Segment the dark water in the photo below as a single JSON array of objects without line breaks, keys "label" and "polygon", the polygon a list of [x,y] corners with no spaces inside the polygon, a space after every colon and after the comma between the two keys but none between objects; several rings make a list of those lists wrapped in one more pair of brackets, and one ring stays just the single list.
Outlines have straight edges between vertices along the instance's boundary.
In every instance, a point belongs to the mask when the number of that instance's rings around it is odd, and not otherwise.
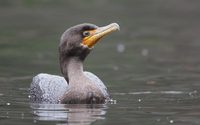
[{"label": "dark water", "polygon": [[[200,125],[200,120],[200,35],[200,1],[188,0],[133,0],[135,1],[121,0],[117,1],[105,0],[66,1],[62,0],[53,1],[39,0],[0,0],[0,124],[4,125],[19,124],[17,125],[37,124],[80,125],[91,124],[100,125],[104,124],[109,125],[166,125]],[[96,105],[44,105],[30,104],[28,97],[28,90],[32,77],[38,73],[43,72],[60,75],[57,47],[61,33],[69,27],[84,22],[89,22],[101,26],[106,25],[112,22],[116,22],[120,24],[121,28],[121,32],[116,32],[105,38],[96,46],[85,62],[85,69],[98,75],[105,83],[116,104]]]}]

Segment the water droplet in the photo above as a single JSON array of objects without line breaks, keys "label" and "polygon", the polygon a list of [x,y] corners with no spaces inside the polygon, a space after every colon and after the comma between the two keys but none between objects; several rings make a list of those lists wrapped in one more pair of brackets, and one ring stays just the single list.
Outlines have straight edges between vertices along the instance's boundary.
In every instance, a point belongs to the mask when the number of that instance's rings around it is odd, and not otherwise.
[{"label": "water droplet", "polygon": [[125,45],[120,43],[120,44],[117,45],[117,50],[119,53],[123,53],[125,50]]},{"label": "water droplet", "polygon": [[141,54],[143,56],[148,56],[149,54],[149,50],[147,49],[142,49]]},{"label": "water droplet", "polygon": [[11,103],[6,103],[7,106],[11,105]]},{"label": "water droplet", "polygon": [[110,99],[109,102],[111,104],[116,104],[118,102],[116,100]]},{"label": "water droplet", "polygon": [[172,120],[169,121],[170,123],[174,123],[174,121]]},{"label": "water droplet", "polygon": [[113,66],[113,70],[118,71],[119,69],[119,67],[117,66]]}]

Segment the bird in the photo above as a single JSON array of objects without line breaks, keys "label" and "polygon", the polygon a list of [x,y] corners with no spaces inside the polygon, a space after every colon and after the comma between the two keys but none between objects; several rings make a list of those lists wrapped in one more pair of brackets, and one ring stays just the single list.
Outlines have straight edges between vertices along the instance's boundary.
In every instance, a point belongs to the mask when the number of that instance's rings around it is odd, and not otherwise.
[{"label": "bird", "polygon": [[112,23],[108,25],[100,27],[96,25],[89,23],[82,23],[84,24],[79,24],[71,27],[64,32],[60,38],[60,42],[58,46],[59,54],[59,60],[61,72],[63,76],[52,75],[45,73],[40,73],[33,78],[29,90],[29,96],[31,104],[32,103],[49,104],[100,104],[108,102],[111,99],[106,87],[102,81],[94,74],[83,69],[83,63],[87,56],[91,52],[98,41],[103,37],[108,34],[112,32],[121,29],[117,23]]}]

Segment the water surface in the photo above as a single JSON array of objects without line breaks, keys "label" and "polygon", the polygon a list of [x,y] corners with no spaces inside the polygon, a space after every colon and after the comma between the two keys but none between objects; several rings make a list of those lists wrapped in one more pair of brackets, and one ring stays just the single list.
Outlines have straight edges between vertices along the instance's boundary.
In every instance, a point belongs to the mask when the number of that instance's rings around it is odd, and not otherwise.
[{"label": "water surface", "polygon": [[[175,0],[171,1],[157,0],[150,1],[142,0],[136,0],[132,1],[124,0],[114,1],[110,0],[92,1],[66,1],[62,0],[52,1],[45,1],[21,0],[17,1],[7,0],[0,0],[0,13],[1,17],[0,24],[0,124],[5,125],[17,124],[21,125],[34,124],[53,124],[88,125],[92,124],[99,125],[122,125],[167,125],[171,124],[178,125],[200,125],[200,79],[199,75],[200,71],[200,38],[199,34],[200,30],[200,19],[199,15],[200,9],[198,1],[186,1]],[[115,104],[93,105],[54,105],[30,104],[28,97],[28,90],[33,76],[41,72],[60,75],[60,71],[58,61],[58,47],[59,38],[64,30],[69,27],[84,22],[88,22],[96,24],[100,26],[106,25],[112,22],[116,22],[120,24],[121,28],[121,32],[116,32],[108,36],[96,45],[94,49],[85,62],[85,69],[94,73],[100,77],[106,85],[112,97],[116,102]]]}]

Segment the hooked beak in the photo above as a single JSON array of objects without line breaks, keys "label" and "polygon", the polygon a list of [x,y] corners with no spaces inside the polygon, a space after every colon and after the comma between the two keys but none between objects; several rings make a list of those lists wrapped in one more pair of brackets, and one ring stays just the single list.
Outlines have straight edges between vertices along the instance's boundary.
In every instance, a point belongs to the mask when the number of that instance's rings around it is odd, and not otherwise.
[{"label": "hooked beak", "polygon": [[89,31],[90,35],[84,38],[83,39],[82,44],[88,46],[90,48],[94,46],[99,40],[100,39],[104,36],[114,31],[119,30],[120,30],[120,28],[118,24],[117,23],[114,23],[110,24],[106,26],[97,28],[98,29],[92,30]]}]

